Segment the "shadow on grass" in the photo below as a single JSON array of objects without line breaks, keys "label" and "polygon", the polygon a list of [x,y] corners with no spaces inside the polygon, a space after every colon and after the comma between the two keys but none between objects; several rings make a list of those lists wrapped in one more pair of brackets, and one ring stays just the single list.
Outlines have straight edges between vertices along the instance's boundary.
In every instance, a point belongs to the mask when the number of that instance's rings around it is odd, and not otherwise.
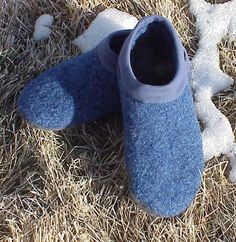
[{"label": "shadow on grass", "polygon": [[63,132],[62,131],[58,132],[61,138],[65,152],[65,156],[62,163],[64,168],[71,173],[75,180],[75,181],[79,181],[82,176],[91,179],[93,185],[92,186],[95,194],[99,192],[104,186],[109,188],[111,195],[122,196],[127,196],[128,192],[128,180],[124,165],[123,146],[123,134],[122,121],[120,116],[116,117],[108,116],[95,122],[72,129],[68,129]]}]

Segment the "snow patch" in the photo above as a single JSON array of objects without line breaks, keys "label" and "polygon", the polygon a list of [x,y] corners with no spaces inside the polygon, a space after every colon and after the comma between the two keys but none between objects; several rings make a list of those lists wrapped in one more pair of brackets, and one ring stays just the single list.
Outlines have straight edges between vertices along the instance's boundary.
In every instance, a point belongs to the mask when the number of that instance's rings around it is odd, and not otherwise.
[{"label": "snow patch", "polygon": [[228,157],[230,161],[231,169],[230,173],[229,174],[229,178],[231,182],[236,183],[236,146],[234,146],[232,150],[230,150],[232,151],[228,153]]},{"label": "snow patch", "polygon": [[[229,33],[231,40],[232,41],[236,39],[236,16],[234,16],[231,20]],[[236,8],[235,11],[236,13]]]},{"label": "snow patch", "polygon": [[90,25],[88,29],[80,36],[73,41],[74,44],[78,46],[82,53],[86,52],[92,49],[98,45],[102,40],[103,39],[111,33],[118,30],[127,29],[133,29],[137,23],[138,22],[137,18],[127,13],[118,10],[113,8],[111,8],[103,11],[97,15],[97,16]]},{"label": "snow patch", "polygon": [[53,21],[53,16],[52,16],[48,14],[43,14],[45,15],[42,15],[36,20],[35,25],[35,29],[33,35],[33,39],[36,41],[38,41],[46,39],[50,36],[51,32],[51,28]]},{"label": "snow patch", "polygon": [[190,0],[190,11],[196,16],[196,29],[199,36],[200,37],[198,50],[192,60],[192,72],[193,86],[195,98],[196,111],[199,119],[204,123],[205,127],[202,133],[204,155],[206,160],[210,159],[223,153],[228,156],[232,167],[229,177],[231,181],[236,183],[236,144],[234,141],[234,135],[230,124],[228,120],[216,107],[210,98],[216,93],[228,88],[233,84],[234,80],[220,69],[219,60],[219,51],[217,46],[224,36],[230,35],[231,39],[235,39],[236,35],[236,19],[235,15],[236,9],[236,0],[232,0],[223,4],[212,4],[208,3],[203,0]]}]

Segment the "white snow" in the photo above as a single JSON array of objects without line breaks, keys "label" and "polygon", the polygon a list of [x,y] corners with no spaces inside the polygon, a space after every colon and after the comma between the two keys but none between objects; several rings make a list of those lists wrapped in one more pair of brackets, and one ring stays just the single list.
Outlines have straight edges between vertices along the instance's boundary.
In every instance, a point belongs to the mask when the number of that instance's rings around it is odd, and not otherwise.
[{"label": "white snow", "polygon": [[[232,41],[236,39],[236,16],[233,16],[233,18],[231,20],[229,33],[230,35],[230,37]],[[236,10],[235,11],[236,13]]]},{"label": "white snow", "polygon": [[231,169],[229,177],[231,181],[236,183],[236,145],[234,141],[234,135],[230,124],[228,120],[216,107],[210,98],[216,93],[228,88],[233,84],[234,80],[220,69],[219,62],[219,51],[217,46],[223,37],[229,35],[231,39],[235,39],[236,35],[236,19],[235,15],[236,11],[236,0],[232,0],[223,4],[212,4],[208,3],[203,0],[190,0],[190,11],[196,16],[196,29],[199,36],[200,37],[198,50],[192,60],[192,72],[193,86],[195,98],[196,111],[199,119],[204,123],[205,127],[202,133],[204,155],[206,160],[210,159],[221,154],[225,154],[229,158],[231,165]]},{"label": "white snow", "polygon": [[52,16],[48,14],[43,14],[45,15],[42,15],[36,20],[34,33],[33,34],[33,39],[36,41],[38,41],[46,39],[50,36],[51,32],[51,28],[53,21],[53,16]]},{"label": "white snow", "polygon": [[106,36],[115,31],[125,29],[130,29],[134,28],[138,21],[137,18],[127,13],[118,10],[113,8],[110,8],[105,10],[97,15],[97,16],[86,31],[80,36],[73,41],[74,44],[78,46],[82,53],[86,52],[92,49],[100,43]]}]

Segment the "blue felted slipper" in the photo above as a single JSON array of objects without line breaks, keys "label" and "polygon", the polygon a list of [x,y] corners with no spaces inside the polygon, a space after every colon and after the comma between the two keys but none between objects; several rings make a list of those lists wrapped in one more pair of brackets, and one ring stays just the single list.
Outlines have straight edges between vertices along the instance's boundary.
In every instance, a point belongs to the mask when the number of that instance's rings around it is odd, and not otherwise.
[{"label": "blue felted slipper", "polygon": [[119,92],[117,84],[116,70],[119,52],[125,39],[131,30],[122,30],[113,33],[103,40],[100,45],[87,53],[73,58],[55,66],[32,80],[23,90],[19,97],[17,105],[18,110],[22,117],[29,123],[34,126],[42,129],[57,130],[87,122],[92,121],[110,112],[117,112],[120,108]]},{"label": "blue felted slipper", "polygon": [[203,169],[203,155],[200,128],[194,111],[192,95],[189,84],[190,70],[188,57],[174,28],[165,18],[158,16],[149,16],[141,20],[125,41],[119,55],[118,70],[124,124],[125,144],[125,157],[130,183],[131,192],[137,201],[152,214],[167,217],[178,215],[186,210],[193,200],[200,186]]}]

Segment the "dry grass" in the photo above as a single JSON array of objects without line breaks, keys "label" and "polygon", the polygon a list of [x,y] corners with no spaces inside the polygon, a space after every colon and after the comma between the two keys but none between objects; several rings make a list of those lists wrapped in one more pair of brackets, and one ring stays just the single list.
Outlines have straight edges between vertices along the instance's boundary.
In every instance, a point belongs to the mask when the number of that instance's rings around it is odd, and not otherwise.
[{"label": "dry grass", "polygon": [[[120,117],[110,117],[96,122],[60,132],[47,132],[35,130],[24,123],[16,112],[16,99],[19,92],[30,79],[56,63],[80,53],[71,45],[71,40],[83,32],[97,13],[108,7],[114,7],[128,12],[138,17],[151,14],[159,14],[167,17],[172,21],[179,32],[191,57],[197,48],[197,38],[195,34],[194,21],[188,10],[188,1],[174,0],[121,1],[73,0],[0,0],[0,7],[0,147],[0,241],[79,241],[83,242],[98,241],[104,242],[113,241],[127,242],[156,241],[236,241],[236,227],[235,223],[236,207],[236,188],[228,182],[224,175],[228,161],[223,156],[207,162],[202,187],[194,203],[184,215],[170,219],[153,218],[138,208],[132,201],[127,190],[127,178],[123,163],[123,137]],[[35,19],[43,13],[49,13],[55,16],[53,32],[49,40],[38,44],[31,40]],[[236,56],[235,43],[231,43],[226,39],[220,45],[221,67],[235,78]],[[232,88],[214,98],[216,104],[229,118],[234,129],[236,121],[235,106],[235,99]]]}]

